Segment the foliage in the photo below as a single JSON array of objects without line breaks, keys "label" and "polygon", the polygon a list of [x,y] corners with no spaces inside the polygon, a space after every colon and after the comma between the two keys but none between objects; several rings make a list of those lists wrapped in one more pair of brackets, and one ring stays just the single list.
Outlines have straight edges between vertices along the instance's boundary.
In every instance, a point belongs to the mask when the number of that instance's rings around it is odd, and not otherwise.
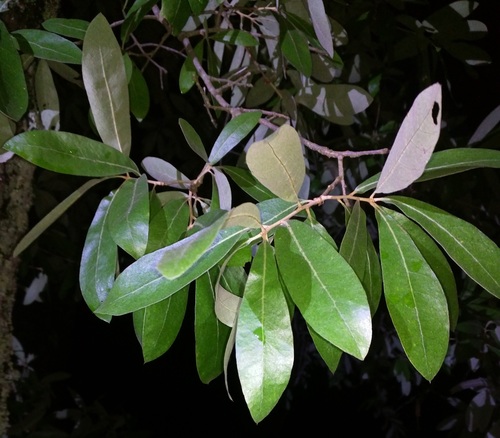
[{"label": "foliage", "polygon": [[[86,234],[78,278],[85,303],[98,318],[109,322],[118,315],[133,314],[134,329],[147,362],[164,354],[175,341],[186,313],[189,293],[195,296],[196,369],[205,384],[226,373],[234,350],[241,387],[253,421],[260,422],[272,411],[289,383],[295,357],[292,322],[302,317],[316,347],[331,372],[335,372],[342,356],[365,360],[373,341],[373,320],[383,299],[405,355],[421,377],[431,382],[443,365],[459,313],[457,287],[451,262],[489,294],[500,298],[499,248],[486,234],[468,222],[426,202],[404,195],[409,186],[481,167],[499,168],[500,154],[492,149],[469,147],[435,150],[442,132],[444,80],[428,67],[408,110],[379,130],[379,135],[340,151],[331,140],[326,146],[315,139],[329,138],[337,129],[359,131],[368,138],[369,109],[385,90],[381,76],[371,72],[365,87],[355,84],[356,66],[370,55],[360,50],[351,64],[341,56],[349,46],[345,29],[333,17],[349,19],[351,8],[314,1],[241,2],[164,0],[160,2],[138,0],[124,10],[124,20],[116,31],[101,13],[91,20],[51,19],[43,24],[44,29],[9,32],[1,26],[0,49],[11,62],[0,64],[0,121],[6,131],[27,112],[27,86],[16,72],[31,62],[44,81],[36,97],[39,111],[51,110],[49,123],[7,139],[2,147],[39,167],[67,175],[93,177],[43,218],[16,247],[16,257],[85,193],[97,185],[114,183],[100,202]],[[177,85],[184,95],[197,88],[218,135],[208,144],[205,133],[182,117],[177,120],[188,147],[203,162],[194,175],[187,175],[167,159],[146,155],[137,161],[131,127],[147,118],[151,103],[143,68],[154,61],[155,52],[164,49],[182,58]],[[404,14],[394,16],[407,35],[388,55],[399,61],[412,54],[438,47],[472,66],[489,61],[488,56],[462,40],[472,40],[487,30],[482,23],[468,19],[477,3],[456,1],[421,21]],[[61,131],[53,124],[59,107],[50,71],[71,79],[74,67],[80,69],[93,136]],[[337,243],[322,207],[335,203],[343,207],[346,231]],[[161,29],[161,37],[150,54],[135,35],[145,21],[154,21]],[[380,173],[361,176],[344,170],[345,160],[364,158],[372,169],[388,154]],[[325,182],[315,171],[316,167],[333,163],[338,173]],[[391,149],[373,148],[395,133]]]}]

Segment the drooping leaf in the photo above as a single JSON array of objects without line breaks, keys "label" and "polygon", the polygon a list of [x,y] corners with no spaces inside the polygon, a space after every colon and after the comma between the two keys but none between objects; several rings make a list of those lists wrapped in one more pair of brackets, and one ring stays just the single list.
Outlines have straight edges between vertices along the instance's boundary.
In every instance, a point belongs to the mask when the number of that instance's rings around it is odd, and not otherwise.
[{"label": "drooping leaf", "polygon": [[89,22],[85,20],[78,19],[58,18],[52,18],[45,20],[42,24],[43,28],[48,31],[67,37],[83,40],[87,29],[89,24]]},{"label": "drooping leaf", "polygon": [[194,128],[184,119],[180,118],[179,121],[179,125],[188,144],[193,151],[200,157],[205,161],[208,161],[208,157],[204,146],[202,141],[200,137]]},{"label": "drooping leaf", "polygon": [[238,315],[236,335],[236,357],[238,373],[244,397],[254,421],[259,424],[272,410],[280,398],[289,381],[294,359],[294,350],[290,316],[286,300],[281,287],[273,249],[268,242],[264,241],[258,248],[250,269]]},{"label": "drooping leaf", "polygon": [[335,373],[343,353],[340,349],[319,335],[308,325],[307,326],[308,330],[310,334],[314,344],[318,352],[332,373]]},{"label": "drooping leaf", "polygon": [[440,83],[435,83],[421,92],[414,101],[409,111],[405,117],[395,139],[383,168],[374,193],[392,193],[403,189],[419,178],[423,173],[426,165],[432,154],[439,137],[441,126],[442,105],[441,100],[441,87]]},{"label": "drooping leaf", "polygon": [[177,36],[181,32],[189,17],[191,13],[189,1],[183,0],[162,0],[162,5],[161,12],[162,16],[166,19],[172,28],[172,32],[173,36]]},{"label": "drooping leaf", "polygon": [[130,154],[131,143],[130,108],[128,86],[122,53],[119,45],[109,24],[103,15],[99,14],[92,21],[87,30],[83,44],[82,76],[96,128],[103,142],[113,147],[126,155]]},{"label": "drooping leaf", "polygon": [[145,254],[148,242],[149,226],[149,194],[147,181],[144,174],[141,177],[134,180],[130,179],[124,182],[116,192],[112,199],[109,207],[108,222],[108,228],[114,241],[119,246],[136,259],[140,258]]},{"label": "drooping leaf", "polygon": [[301,73],[308,77],[312,75],[312,60],[307,39],[303,33],[298,30],[292,29],[286,31],[285,35],[281,43],[282,52],[285,58]]},{"label": "drooping leaf", "polygon": [[190,187],[191,181],[171,164],[157,157],[145,157],[141,163],[145,171],[155,179],[172,187],[181,188]]},{"label": "drooping leaf", "polygon": [[[117,246],[110,234],[107,224],[110,202],[113,195],[108,195],[101,200],[87,233],[82,253],[79,274],[79,282],[83,297],[90,310],[94,312],[105,299],[114,282],[117,265]],[[103,319],[110,321],[109,315],[104,315]]]},{"label": "drooping leaf", "polygon": [[488,237],[473,225],[438,208],[417,200],[400,196],[390,196],[384,200],[396,206],[417,223],[431,235],[445,251],[469,277],[493,295],[500,298],[500,272],[498,268],[500,261],[500,248]]},{"label": "drooping leaf", "polygon": [[37,58],[71,64],[82,64],[82,51],[76,44],[69,40],[52,32],[36,29],[20,29],[12,33],[16,38],[22,52],[32,55]]},{"label": "drooping leaf", "polygon": [[[491,149],[473,148],[454,148],[440,151],[433,153],[422,175],[414,182],[420,182],[443,177],[479,168],[500,168],[500,151]],[[378,173],[357,186],[354,192],[362,194],[376,187],[381,173]]]},{"label": "drooping leaf", "polygon": [[228,340],[230,329],[228,326],[220,322],[215,313],[215,283],[219,272],[215,269],[207,272],[201,276],[196,280],[195,299],[195,338],[196,364],[199,377],[202,382],[207,384],[220,375],[223,371],[223,361],[225,348]]},{"label": "drooping leaf", "polygon": [[136,335],[142,347],[143,357],[145,362],[151,361],[163,355],[171,346],[175,340],[181,328],[187,306],[189,289],[186,287],[173,295],[159,302],[137,311],[133,313],[133,324]]},{"label": "drooping leaf", "polygon": [[265,139],[253,143],[249,148],[246,155],[246,162],[253,176],[262,184],[276,195],[287,201],[296,202],[299,200],[298,195],[304,181],[305,175],[305,165],[300,138],[296,130],[289,125],[283,125],[275,132]]},{"label": "drooping leaf", "polygon": [[352,210],[340,248],[339,252],[350,265],[356,273],[359,279],[362,280],[365,272],[367,257],[367,243],[368,235],[366,227],[366,215],[360,205],[360,201],[356,201]]},{"label": "drooping leaf", "polygon": [[296,220],[292,220],[283,226],[279,227],[275,234],[276,257],[281,275],[292,299],[311,328],[328,341],[344,351],[360,359],[365,357],[370,346],[372,334],[370,310],[364,289],[356,274],[346,261],[326,240],[317,238],[316,232],[308,225]]},{"label": "drooping leaf", "polygon": [[94,179],[90,180],[85,183],[66,198],[53,209],[33,227],[30,230],[19,242],[16,246],[13,253],[13,258],[18,256],[51,225],[70,207],[84,194],[91,188],[99,183],[109,179],[107,178],[102,178],[100,179]]},{"label": "drooping leaf", "polygon": [[150,98],[148,85],[140,69],[134,64],[132,66],[132,74],[129,83],[130,109],[132,113],[138,121],[142,121],[148,114],[150,106]]},{"label": "drooping leaf", "polygon": [[276,197],[270,190],[265,187],[253,177],[251,173],[246,169],[227,165],[220,168],[229,175],[238,186],[244,191],[258,201],[262,201]]},{"label": "drooping leaf", "polygon": [[258,46],[259,43],[257,38],[256,38],[250,33],[243,30],[231,29],[218,32],[210,36],[211,39],[221,42],[231,44],[249,47]]},{"label": "drooping leaf", "polygon": [[329,18],[325,11],[323,0],[308,0],[307,2],[312,23],[318,40],[329,56],[333,59],[334,51],[332,33]]},{"label": "drooping leaf", "polygon": [[26,82],[20,56],[10,35],[3,22],[0,21],[0,58],[3,62],[0,62],[0,112],[16,121],[20,120],[27,110],[28,106],[28,94]]},{"label": "drooping leaf", "polygon": [[167,279],[158,271],[157,266],[166,254],[176,250],[175,244],[146,255],[127,267],[117,278],[106,300],[98,309],[99,313],[114,315],[121,315],[135,311],[160,301],[170,296],[205,273],[221,260],[244,234],[245,230],[234,228],[221,230],[215,241],[202,257],[182,275],[172,280]]},{"label": "drooping leaf", "polygon": [[3,147],[15,153],[35,165],[59,173],[83,176],[111,176],[129,173],[139,174],[137,167],[131,159],[110,146],[80,135],[61,131],[46,131],[34,130],[19,134],[5,143]]},{"label": "drooping leaf", "polygon": [[376,210],[380,244],[380,254],[384,284],[384,295],[390,315],[404,350],[410,361],[421,375],[429,381],[433,379],[442,365],[448,348],[449,338],[449,315],[445,295],[438,279],[408,233],[397,223],[391,210],[381,207]]},{"label": "drooping leaf", "polygon": [[382,293],[382,275],[379,257],[376,250],[371,237],[367,234],[367,247],[365,271],[362,279],[362,283],[365,289],[370,307],[372,316],[374,315],[378,307]]},{"label": "drooping leaf", "polygon": [[42,125],[44,130],[59,130],[59,119],[59,100],[57,90],[55,86],[51,71],[46,60],[39,60],[35,74],[35,90],[37,107],[39,112]]},{"label": "drooping leaf", "polygon": [[223,157],[235,147],[254,129],[262,115],[261,111],[254,111],[241,114],[231,120],[223,129],[216,140],[210,153],[208,158],[208,162],[213,165],[220,161]]},{"label": "drooping leaf", "polygon": [[211,225],[175,243],[170,246],[171,250],[165,253],[157,267],[160,273],[170,280],[174,279],[182,275],[200,259],[207,251],[211,247],[219,233],[226,219],[226,214]]}]

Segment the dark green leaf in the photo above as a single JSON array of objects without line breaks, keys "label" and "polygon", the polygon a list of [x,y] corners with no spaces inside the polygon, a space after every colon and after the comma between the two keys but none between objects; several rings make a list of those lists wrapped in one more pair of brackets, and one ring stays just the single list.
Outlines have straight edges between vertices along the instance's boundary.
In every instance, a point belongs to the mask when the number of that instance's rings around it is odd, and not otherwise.
[{"label": "dark green leaf", "polygon": [[291,326],[291,322],[286,299],[281,288],[273,249],[268,242],[264,241],[258,248],[250,269],[238,315],[236,335],[236,357],[238,372],[244,396],[252,417],[256,423],[264,419],[271,411],[277,403],[288,383],[291,374],[294,358],[293,336]]},{"label": "dark green leaf", "polygon": [[307,326],[308,330],[310,334],[314,344],[318,352],[332,373],[335,373],[343,353],[340,349],[322,337],[317,334],[308,324]]},{"label": "dark green leaf", "polygon": [[205,9],[208,3],[208,0],[189,0],[189,3],[192,11],[194,15],[198,15],[202,13]]},{"label": "dark green leaf", "polygon": [[342,350],[360,359],[365,357],[370,346],[372,334],[370,310],[364,289],[356,274],[346,261],[326,240],[317,238],[317,233],[308,225],[293,219],[277,230],[275,236],[276,255],[280,272],[291,297],[306,321],[318,334]]},{"label": "dark green leaf", "polygon": [[227,166],[227,165],[220,168],[231,177],[236,184],[244,191],[258,201],[262,201],[270,199],[275,198],[275,195],[254,178],[250,171],[246,169],[232,166]]},{"label": "dark green leaf", "polygon": [[242,30],[230,29],[228,30],[224,30],[210,36],[210,38],[216,41],[242,46],[252,47],[253,46],[258,46],[259,42],[258,39],[248,32]]},{"label": "dark green leaf", "polygon": [[208,161],[208,157],[204,146],[202,141],[200,137],[194,128],[184,119],[180,118],[179,120],[179,124],[187,143],[194,152],[205,161]]},{"label": "dark green leaf", "polygon": [[144,16],[158,3],[158,0],[136,0],[127,12],[125,19],[121,27],[121,40],[125,43],[128,39],[129,35],[134,31],[143,20]]},{"label": "dark green leaf", "polygon": [[[193,59],[188,55],[183,62],[179,75],[179,87],[180,91],[184,94],[188,92],[193,87],[196,82],[198,78],[198,74],[193,62]],[[194,54],[198,60],[202,60],[204,55],[204,40],[201,40],[194,48]]]},{"label": "dark green leaf", "polygon": [[79,19],[57,18],[50,18],[52,19],[45,20],[42,24],[43,28],[48,31],[67,37],[83,40],[85,36],[86,31],[88,27],[89,23],[88,21]]},{"label": "dark green leaf", "polygon": [[362,283],[367,294],[372,316],[375,314],[379,304],[382,292],[382,275],[379,257],[376,250],[371,237],[367,234],[367,247],[365,271],[362,279]]},{"label": "dark green leaf", "polygon": [[129,173],[139,174],[139,170],[132,160],[112,147],[86,137],[66,132],[54,131],[38,131],[34,130],[17,135],[4,144],[4,149],[12,151],[33,164],[46,169],[65,174],[84,176],[111,176]]},{"label": "dark green leaf", "polygon": [[76,44],[56,34],[42,30],[36,29],[21,29],[13,32],[19,44],[20,49],[25,53],[30,54],[37,58],[65,63],[72,64],[82,64],[82,51]]},{"label": "dark green leaf", "polygon": [[441,367],[448,348],[449,338],[449,315],[445,296],[441,284],[410,236],[399,224],[390,210],[380,207],[376,211],[379,232],[380,252],[384,285],[384,295],[390,315],[406,354],[410,361],[423,377],[430,381],[434,378]]},{"label": "dark green leaf", "polygon": [[133,64],[131,77],[129,83],[130,109],[132,113],[137,119],[139,121],[143,120],[149,112],[150,102],[149,88],[142,73],[137,66]]},{"label": "dark green leaf", "polygon": [[366,227],[366,215],[360,205],[360,201],[356,201],[352,210],[340,248],[339,252],[350,265],[356,273],[359,279],[362,280],[365,272],[367,257],[367,243],[368,235]]},{"label": "dark green leaf", "polygon": [[149,194],[147,181],[144,174],[140,178],[126,180],[116,192],[112,199],[109,207],[108,224],[108,228],[115,242],[119,246],[136,259],[140,258],[145,254],[148,242],[149,224]]},{"label": "dark green leaf", "polygon": [[310,77],[312,73],[312,62],[311,53],[310,53],[307,39],[302,32],[295,30],[288,30],[281,44],[281,48],[284,56],[298,71],[308,77]]},{"label": "dark green leaf", "polygon": [[172,32],[173,36],[177,36],[181,32],[189,17],[191,13],[191,10],[189,2],[185,0],[162,0],[162,4],[161,13],[165,18],[168,22],[172,28]]},{"label": "dark green leaf", "polygon": [[21,60],[13,41],[3,22],[0,21],[0,58],[3,62],[0,62],[0,111],[15,121],[19,121],[26,111],[28,106],[28,92]]},{"label": "dark green leaf", "polygon": [[141,345],[145,363],[151,361],[163,355],[171,346],[175,340],[181,328],[187,306],[189,289],[186,287],[175,294],[159,302],[137,311],[133,313],[133,322],[136,335]]}]

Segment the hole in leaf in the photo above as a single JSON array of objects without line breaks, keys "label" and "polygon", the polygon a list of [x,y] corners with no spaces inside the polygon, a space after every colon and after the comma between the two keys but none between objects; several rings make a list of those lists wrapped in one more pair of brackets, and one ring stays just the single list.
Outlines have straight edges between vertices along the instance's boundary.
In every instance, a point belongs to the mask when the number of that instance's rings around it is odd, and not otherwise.
[{"label": "hole in leaf", "polygon": [[432,116],[434,124],[436,125],[438,124],[437,120],[438,114],[439,116],[440,107],[438,103],[436,102],[435,101],[432,110]]}]

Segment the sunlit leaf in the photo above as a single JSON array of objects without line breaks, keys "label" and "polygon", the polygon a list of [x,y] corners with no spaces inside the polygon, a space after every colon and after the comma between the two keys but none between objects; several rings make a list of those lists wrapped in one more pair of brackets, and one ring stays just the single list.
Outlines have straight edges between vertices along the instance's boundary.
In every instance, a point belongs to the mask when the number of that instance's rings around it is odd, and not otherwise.
[{"label": "sunlit leaf", "polygon": [[497,268],[500,264],[500,248],[488,237],[473,225],[438,208],[418,200],[400,196],[392,196],[383,199],[396,206],[428,232],[431,236],[462,269],[473,280],[493,295],[500,298],[500,272]]},{"label": "sunlit leaf", "polygon": [[144,174],[139,178],[126,180],[116,192],[111,201],[108,218],[108,228],[115,242],[128,253],[137,259],[145,254],[148,242],[149,226],[149,194],[147,181]]},{"label": "sunlit leaf", "polygon": [[53,33],[37,29],[20,29],[12,33],[18,42],[22,52],[32,55],[37,58],[65,63],[72,64],[82,64],[82,51],[75,43],[63,37]]},{"label": "sunlit leaf", "polygon": [[448,348],[449,338],[449,315],[445,295],[438,279],[410,236],[399,224],[394,218],[394,214],[389,210],[381,207],[376,210],[380,244],[380,253],[384,284],[384,295],[390,315],[404,350],[410,361],[422,376],[428,380],[432,380],[442,366]]},{"label": "sunlit leaf", "polygon": [[125,155],[129,155],[131,146],[131,136],[129,94],[122,53],[119,45],[109,24],[103,15],[99,14],[92,21],[87,30],[83,44],[82,76],[96,128],[103,142],[120,151]]},{"label": "sunlit leaf", "polygon": [[365,357],[370,346],[372,334],[370,310],[364,289],[356,274],[345,260],[324,238],[317,239],[317,233],[308,225],[293,219],[277,230],[275,236],[276,257],[281,275],[289,293],[306,321],[318,334],[342,350],[360,359]]},{"label": "sunlit leaf", "polygon": [[246,284],[242,302],[239,309],[236,334],[236,357],[238,373],[244,396],[253,419],[257,424],[268,415],[279,400],[289,381],[294,359],[293,337],[287,303],[281,287],[272,246],[265,240],[259,247],[252,263]]},{"label": "sunlit leaf", "polygon": [[60,173],[83,176],[111,176],[129,173],[139,174],[137,167],[131,159],[110,146],[80,135],[61,131],[43,131],[35,130],[19,134],[8,141],[3,145],[4,149],[12,151],[33,164],[42,168]]},{"label": "sunlit leaf", "polygon": [[313,26],[318,40],[329,56],[333,57],[334,53],[332,33],[329,18],[326,13],[323,0],[308,0],[307,3]]},{"label": "sunlit leaf", "polygon": [[20,120],[27,110],[28,104],[28,94],[26,82],[20,57],[13,41],[4,23],[0,21],[0,58],[3,62],[0,62],[0,111],[9,117],[16,121]]},{"label": "sunlit leaf", "polygon": [[282,41],[281,46],[282,52],[286,59],[301,73],[308,77],[312,74],[312,60],[307,39],[302,32],[293,29],[287,31]]},{"label": "sunlit leaf", "polygon": [[[114,282],[117,265],[117,246],[112,238],[107,226],[107,221],[110,202],[113,195],[108,195],[101,200],[87,233],[82,253],[79,274],[79,282],[83,297],[90,310],[94,312],[105,299]],[[110,316],[103,316],[104,319],[109,321]]]},{"label": "sunlit leaf", "polygon": [[188,288],[186,287],[173,295],[159,302],[137,311],[133,313],[133,322],[136,335],[142,347],[143,357],[145,362],[151,361],[161,356],[171,347],[177,336],[183,323],[188,300]]},{"label": "sunlit leaf", "polygon": [[205,161],[208,161],[208,157],[204,146],[202,141],[200,137],[194,128],[184,119],[180,118],[179,121],[179,125],[188,144],[193,151],[200,157]]},{"label": "sunlit leaf", "polygon": [[58,18],[52,18],[45,20],[42,24],[43,28],[48,31],[67,37],[83,40],[87,29],[89,24],[89,22],[85,20],[78,19]]},{"label": "sunlit leaf", "polygon": [[254,111],[241,114],[231,120],[223,129],[216,140],[210,153],[207,161],[211,164],[215,164],[220,161],[223,157],[235,147],[254,129],[262,115],[260,111]]},{"label": "sunlit leaf", "polygon": [[441,126],[441,87],[440,83],[435,83],[420,93],[414,101],[397,134],[392,147],[383,168],[374,193],[390,193],[404,189],[421,176],[432,154],[439,137]]},{"label": "sunlit leaf", "polygon": [[274,194],[287,201],[294,202],[298,201],[298,195],[304,181],[305,175],[305,165],[300,138],[296,130],[289,125],[283,125],[275,132],[265,139],[253,143],[249,148],[246,155],[246,162],[253,176],[262,184],[274,193]]}]

